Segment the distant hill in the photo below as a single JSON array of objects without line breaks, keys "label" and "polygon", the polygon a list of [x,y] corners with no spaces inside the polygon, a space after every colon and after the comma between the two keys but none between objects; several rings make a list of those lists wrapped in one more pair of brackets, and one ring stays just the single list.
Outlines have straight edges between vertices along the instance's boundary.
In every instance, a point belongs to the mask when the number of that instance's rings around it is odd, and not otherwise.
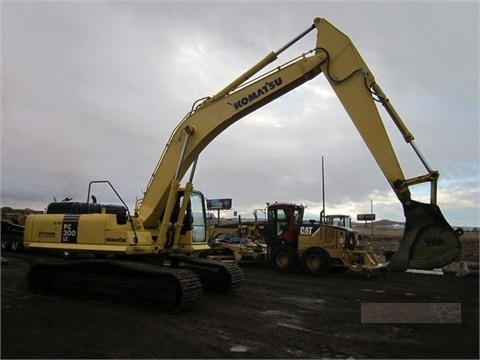
[{"label": "distant hill", "polygon": [[[383,220],[373,221],[373,225],[376,226],[389,226],[396,225],[403,226],[406,224],[403,222],[393,221],[385,219],[381,219]],[[364,222],[352,222],[352,224],[357,225],[363,225],[366,223]],[[372,222],[368,221],[367,224],[369,224]]]}]

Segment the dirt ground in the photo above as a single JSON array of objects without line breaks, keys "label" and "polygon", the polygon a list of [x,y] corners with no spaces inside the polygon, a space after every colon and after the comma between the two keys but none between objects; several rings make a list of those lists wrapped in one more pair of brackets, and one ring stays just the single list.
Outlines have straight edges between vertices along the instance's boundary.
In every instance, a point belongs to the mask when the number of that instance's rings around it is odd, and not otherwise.
[{"label": "dirt ground", "polygon": [[[7,254],[8,264],[1,267],[1,358],[222,358],[431,358],[479,359],[479,277],[470,275],[463,277],[400,273],[382,273],[368,278],[353,273],[333,274],[323,277],[311,277],[299,274],[280,274],[267,267],[255,265],[242,266],[245,278],[243,286],[237,293],[224,296],[205,294],[192,309],[173,315],[165,315],[153,308],[51,295],[35,295],[28,290],[25,279],[32,254]],[[396,306],[395,316],[384,311],[389,304]]]}]

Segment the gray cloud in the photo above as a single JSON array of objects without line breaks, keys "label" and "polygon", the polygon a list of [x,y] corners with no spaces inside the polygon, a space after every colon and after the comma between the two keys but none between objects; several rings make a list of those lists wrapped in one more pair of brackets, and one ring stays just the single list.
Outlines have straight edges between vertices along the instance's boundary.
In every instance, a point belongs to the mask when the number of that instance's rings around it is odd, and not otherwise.
[{"label": "gray cloud", "polygon": [[[88,181],[109,178],[130,206],[145,187],[171,132],[189,110],[195,100],[215,93],[271,51],[277,49],[310,25],[315,16],[325,17],[351,37],[384,90],[415,136],[417,143],[433,168],[440,171],[439,204],[448,220],[455,225],[478,225],[479,176],[478,171],[479,25],[477,2],[153,2],[2,2],[2,205],[43,208],[55,197],[74,196],[78,201],[86,198]],[[209,198],[232,197],[235,210],[246,215],[272,201],[304,202],[315,214],[321,205],[321,156],[326,160],[327,211],[355,214],[369,211],[372,199],[378,218],[403,219],[399,202],[323,77],[319,77],[250,115],[222,133],[200,156],[194,185]],[[387,126],[407,176],[417,176],[425,172],[392,124]],[[312,34],[281,56],[276,66],[313,48],[315,40]],[[114,201],[105,191],[100,201]],[[417,194],[423,199],[429,192],[422,189]]]}]

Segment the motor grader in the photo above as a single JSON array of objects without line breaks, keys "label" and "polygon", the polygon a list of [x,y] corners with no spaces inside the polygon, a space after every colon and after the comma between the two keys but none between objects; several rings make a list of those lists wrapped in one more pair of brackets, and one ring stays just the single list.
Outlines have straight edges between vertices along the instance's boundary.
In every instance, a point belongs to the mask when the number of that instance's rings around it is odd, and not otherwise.
[{"label": "motor grader", "polygon": [[267,206],[267,222],[246,223],[241,225],[215,226],[210,228],[210,242],[213,252],[209,257],[223,260],[232,259],[237,263],[248,261],[262,262],[273,267],[278,272],[292,272],[300,269],[303,273],[311,275],[324,275],[333,270],[338,271],[349,270],[368,273],[383,266],[378,260],[370,244],[361,244],[360,236],[351,228],[334,224],[330,221],[318,224],[307,222],[303,219],[305,207],[301,205],[276,202]]}]

